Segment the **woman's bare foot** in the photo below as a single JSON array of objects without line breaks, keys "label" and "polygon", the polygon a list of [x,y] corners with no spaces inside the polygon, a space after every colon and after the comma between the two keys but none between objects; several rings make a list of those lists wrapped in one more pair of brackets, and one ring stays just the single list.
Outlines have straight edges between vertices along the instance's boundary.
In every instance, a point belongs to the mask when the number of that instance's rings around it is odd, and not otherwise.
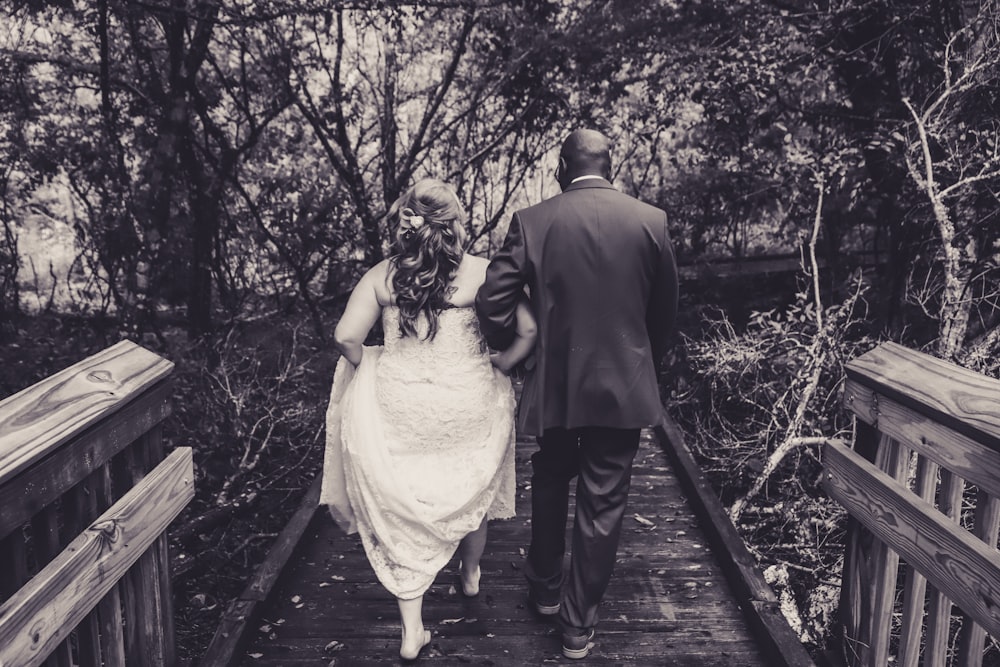
[{"label": "woman's bare foot", "polygon": [[467,597],[476,597],[479,593],[481,573],[481,568],[478,564],[473,572],[466,572],[464,563],[460,563],[459,569],[460,573],[460,580],[463,594]]},{"label": "woman's bare foot", "polygon": [[400,657],[404,660],[415,660],[418,656],[423,647],[430,643],[431,639],[431,632],[422,628],[418,632],[414,632],[409,638],[404,628],[402,632],[401,646],[399,651]]}]

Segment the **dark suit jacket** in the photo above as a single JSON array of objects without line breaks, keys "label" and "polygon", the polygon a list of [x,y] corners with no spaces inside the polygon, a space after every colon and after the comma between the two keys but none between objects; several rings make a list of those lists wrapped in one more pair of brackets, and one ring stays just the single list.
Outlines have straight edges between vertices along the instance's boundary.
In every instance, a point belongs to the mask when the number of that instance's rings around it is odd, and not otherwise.
[{"label": "dark suit jacket", "polygon": [[679,280],[664,212],[617,191],[604,179],[588,179],[571,184],[564,193],[514,214],[505,242],[488,267],[486,280],[477,295],[476,306],[482,331],[492,348],[505,349],[514,337],[516,304],[527,286],[532,309],[538,323],[535,366],[526,377],[519,410],[519,424],[525,432],[540,435],[546,428],[593,426],[632,428],[658,423],[663,410],[657,383],[657,367],[676,317]]}]

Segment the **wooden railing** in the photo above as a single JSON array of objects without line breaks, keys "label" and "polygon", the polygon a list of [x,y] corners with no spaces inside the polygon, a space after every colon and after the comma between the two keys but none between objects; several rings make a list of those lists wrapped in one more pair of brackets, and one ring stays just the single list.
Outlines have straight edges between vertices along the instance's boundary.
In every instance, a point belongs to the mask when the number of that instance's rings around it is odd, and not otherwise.
[{"label": "wooden railing", "polygon": [[844,404],[858,417],[854,449],[834,441],[823,450],[823,488],[850,512],[840,608],[844,661],[851,666],[981,666],[986,632],[1000,639],[1000,552],[996,551],[1000,509],[1000,382],[895,344],[886,343],[848,364]]},{"label": "wooden railing", "polygon": [[166,535],[166,527],[194,495],[191,448],[178,448],[165,458],[160,425],[170,412],[169,393],[173,364],[125,340],[0,402],[0,667],[132,666],[171,666],[175,662],[173,620]]}]

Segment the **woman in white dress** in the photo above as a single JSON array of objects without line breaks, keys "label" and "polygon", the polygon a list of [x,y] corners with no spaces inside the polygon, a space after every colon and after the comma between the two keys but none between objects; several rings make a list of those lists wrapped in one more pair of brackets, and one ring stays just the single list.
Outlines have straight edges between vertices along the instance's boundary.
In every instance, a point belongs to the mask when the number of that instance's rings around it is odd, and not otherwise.
[{"label": "woman in white dress", "polygon": [[[475,295],[483,282],[488,260],[464,253],[466,217],[453,190],[443,182],[427,179],[418,182],[389,209],[388,220],[395,233],[391,257],[370,269],[355,287],[334,336],[342,356],[336,374],[327,424],[327,451],[322,499],[347,532],[359,531],[368,558],[379,580],[397,599],[402,621],[401,658],[414,660],[432,636],[424,629],[421,610],[423,594],[458,549],[462,592],[470,597],[479,593],[480,559],[486,542],[487,519],[514,517],[514,394],[506,374],[534,349],[535,324],[526,301],[517,309],[518,335],[512,347],[491,356],[480,333],[474,309]],[[384,325],[384,347],[367,347],[362,344],[379,317]]]}]

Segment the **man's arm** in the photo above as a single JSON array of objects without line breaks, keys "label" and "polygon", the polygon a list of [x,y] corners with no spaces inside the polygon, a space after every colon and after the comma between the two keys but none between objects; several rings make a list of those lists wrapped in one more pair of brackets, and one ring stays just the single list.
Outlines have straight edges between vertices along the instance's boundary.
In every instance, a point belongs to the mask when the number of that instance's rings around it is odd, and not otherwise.
[{"label": "man's arm", "polygon": [[475,304],[481,330],[491,348],[501,350],[506,349],[513,341],[516,331],[516,315],[517,305],[524,293],[524,287],[527,281],[525,270],[526,264],[526,254],[520,221],[516,212],[511,221],[506,238],[501,248],[493,257],[487,269],[485,281],[478,291]]},{"label": "man's arm", "polygon": [[668,338],[675,325],[678,306],[679,278],[673,249],[667,228],[666,217],[664,213],[663,237],[658,266],[647,309],[647,330],[649,334],[654,362],[658,368],[666,351]]}]

